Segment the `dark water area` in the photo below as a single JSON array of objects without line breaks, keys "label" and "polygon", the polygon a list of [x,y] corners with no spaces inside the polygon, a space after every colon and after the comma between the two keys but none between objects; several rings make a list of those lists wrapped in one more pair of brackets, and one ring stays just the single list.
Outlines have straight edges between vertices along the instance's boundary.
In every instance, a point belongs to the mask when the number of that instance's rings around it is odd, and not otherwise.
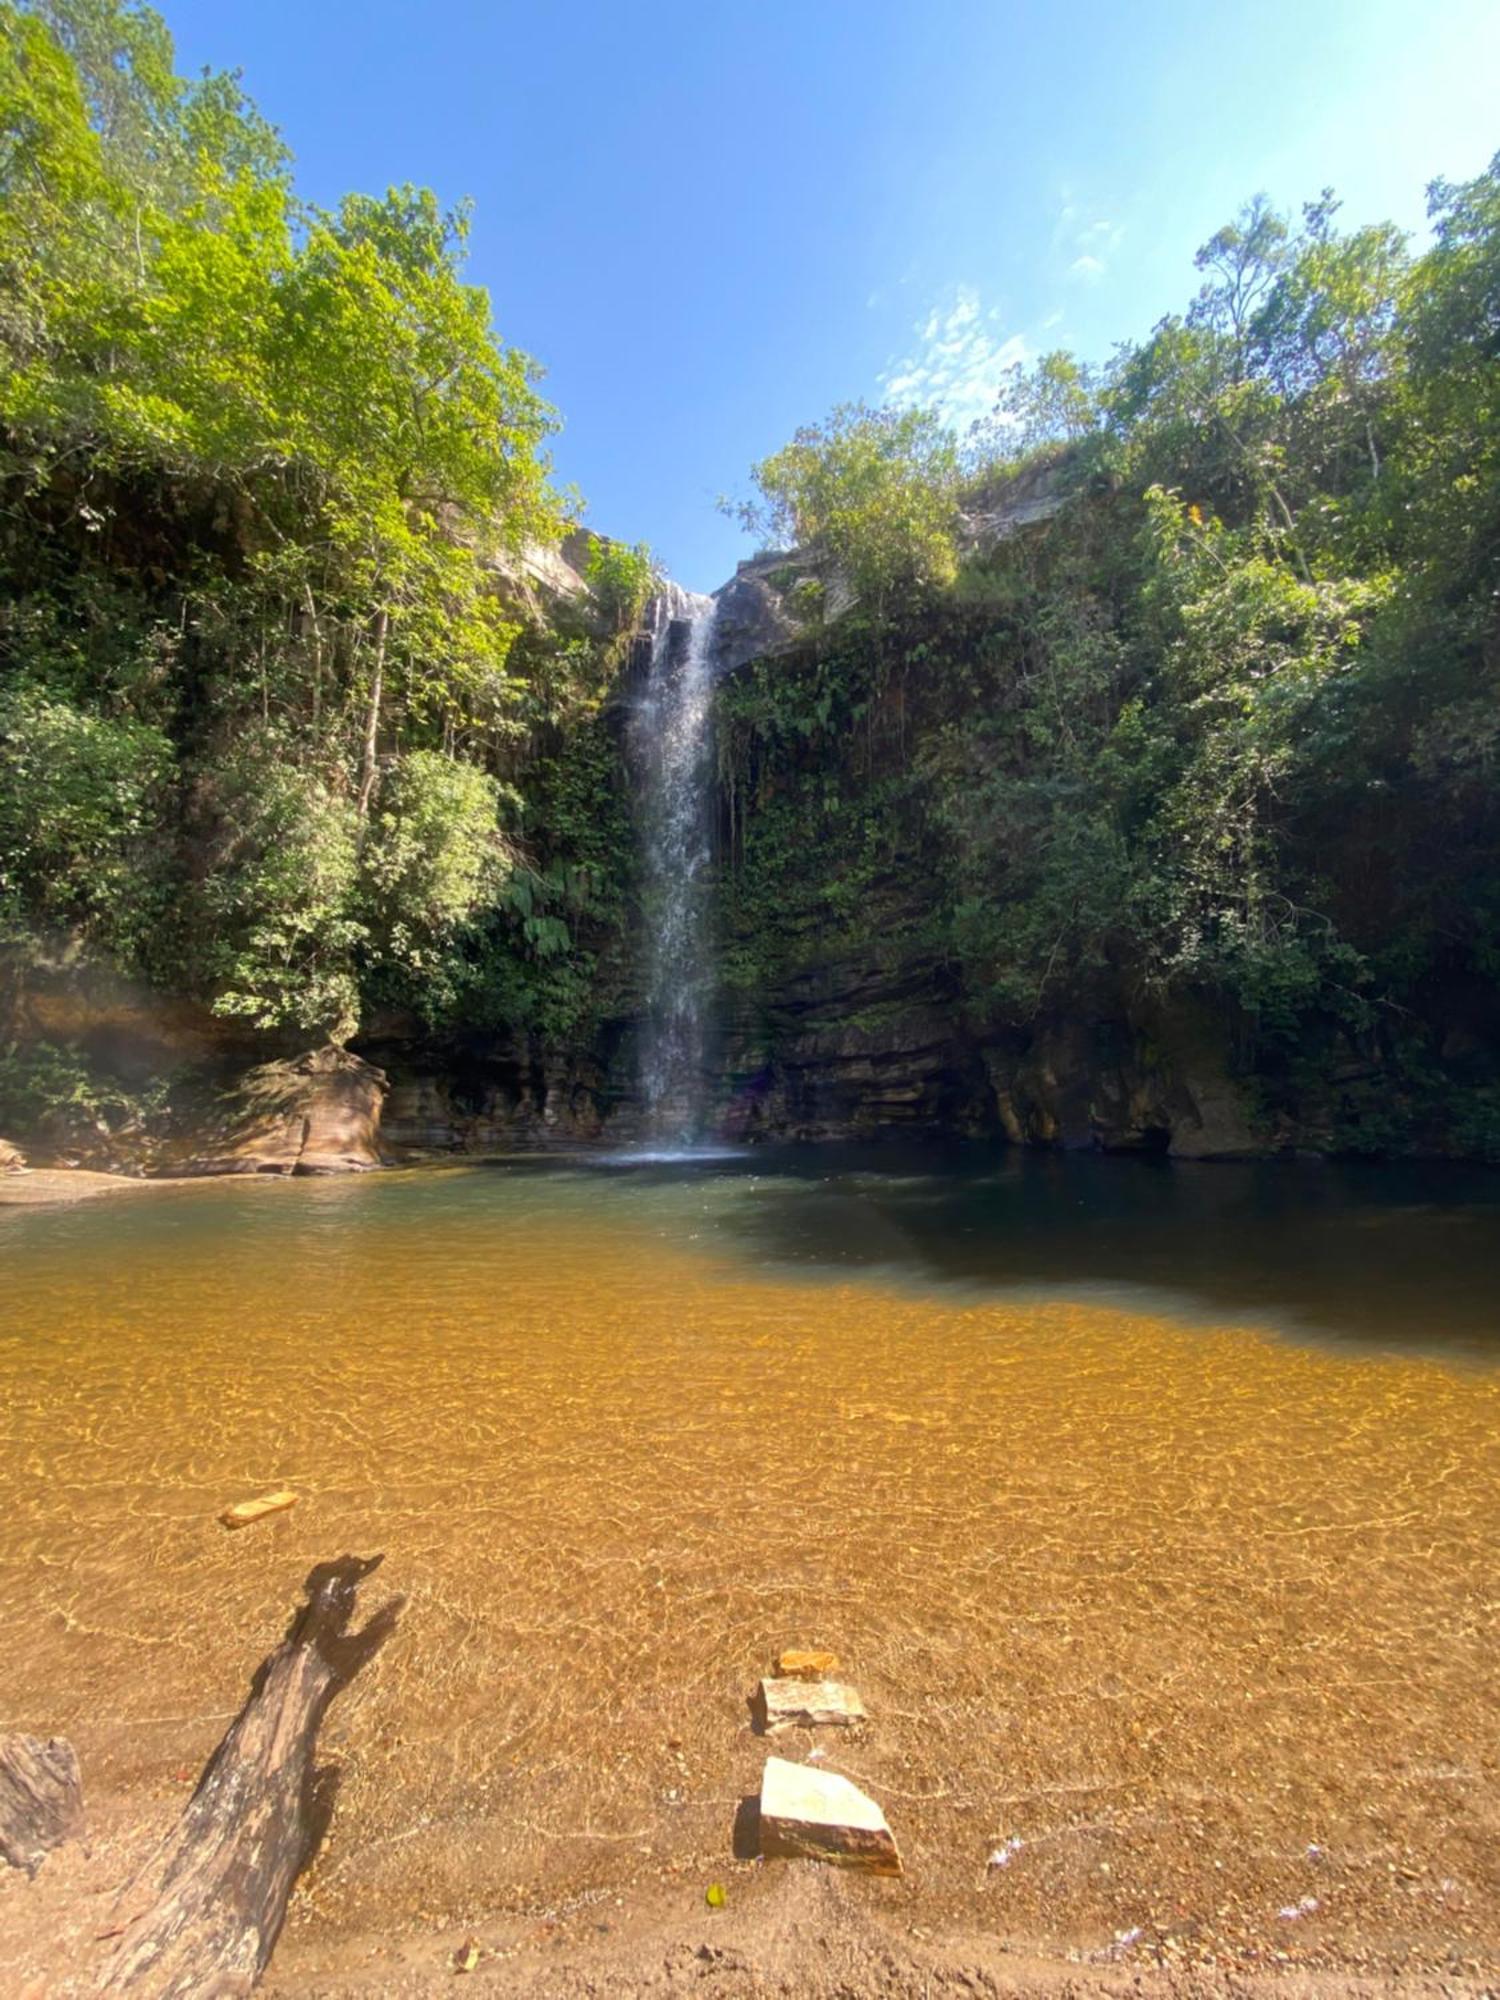
[{"label": "dark water area", "polygon": [[0,1270],[8,1250],[42,1258],[65,1245],[129,1243],[133,1254],[170,1259],[174,1245],[224,1233],[307,1247],[322,1240],[341,1262],[384,1230],[476,1231],[560,1220],[636,1230],[729,1262],[743,1276],[861,1279],[946,1297],[1072,1299],[1197,1322],[1230,1320],[1298,1337],[1485,1362],[1500,1359],[1500,1170],[1443,1163],[1195,1163],[971,1146],[913,1147],[882,1145],[530,1154],[450,1168],[413,1169],[349,1182],[297,1183],[297,1199],[279,1201],[262,1182],[162,1191],[143,1201],[51,1213],[0,1209]]},{"label": "dark water area", "polygon": [[663,1214],[680,1207],[749,1265],[879,1278],[908,1286],[1081,1297],[1193,1320],[1229,1317],[1305,1337],[1500,1360],[1500,1170],[1443,1163],[1199,1163],[958,1146],[940,1147],[774,1147],[683,1156],[613,1154],[604,1160],[507,1162],[505,1173],[624,1175]]}]

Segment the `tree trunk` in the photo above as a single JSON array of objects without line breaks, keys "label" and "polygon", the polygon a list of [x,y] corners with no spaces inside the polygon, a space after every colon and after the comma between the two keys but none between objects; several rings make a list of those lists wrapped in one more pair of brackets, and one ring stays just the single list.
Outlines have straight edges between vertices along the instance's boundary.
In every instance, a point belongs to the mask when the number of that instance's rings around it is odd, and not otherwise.
[{"label": "tree trunk", "polygon": [[313,672],[311,724],[315,756],[319,749],[318,739],[321,726],[322,692],[324,653],[322,629],[310,585],[304,584],[304,595],[308,620],[312,636],[312,664]]},{"label": "tree trunk", "polygon": [[306,1582],[307,1603],[296,1613],[283,1643],[262,1663],[243,1709],[214,1752],[174,1833],[121,1899],[122,1937],[100,1981],[100,1993],[149,1995],[151,2000],[203,2000],[250,1993],[266,1967],[280,1931],[293,1884],[323,1838],[332,1812],[338,1772],[314,1768],[318,1732],[327,1706],[390,1636],[402,1601],[389,1602],[357,1633],[348,1632],[359,1585],[382,1559],[347,1556],[313,1569]]},{"label": "tree trunk", "polygon": [[389,612],[383,609],[378,616],[375,629],[376,651],[364,735],[357,809],[361,820],[367,818],[377,774],[376,751],[383,687],[383,671],[389,624]]},{"label": "tree trunk", "polygon": [[44,1742],[29,1735],[0,1737],[0,1857],[33,1875],[47,1852],[82,1830],[83,1814],[80,1774],[76,1753],[66,1740],[57,1738]]}]

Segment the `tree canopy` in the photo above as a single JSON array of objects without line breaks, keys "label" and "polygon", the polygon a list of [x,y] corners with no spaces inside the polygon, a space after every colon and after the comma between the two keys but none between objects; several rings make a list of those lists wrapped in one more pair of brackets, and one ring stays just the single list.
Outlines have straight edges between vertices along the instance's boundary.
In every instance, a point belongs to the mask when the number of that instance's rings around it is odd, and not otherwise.
[{"label": "tree canopy", "polygon": [[[1432,245],[1419,254],[1388,224],[1345,229],[1327,190],[1294,221],[1256,199],[1201,250],[1197,296],[1099,369],[1056,352],[1006,376],[992,417],[960,441],[933,414],[841,412],[756,469],[776,525],[827,548],[847,572],[929,579],[929,589],[876,601],[813,642],[802,669],[760,674],[725,699],[738,821],[734,888],[752,985],[794,944],[809,895],[837,910],[834,939],[876,926],[889,938],[900,904],[921,948],[959,966],[978,1016],[994,1024],[1135,1013],[1195,994],[1217,1012],[1269,1107],[1317,1086],[1339,1142],[1371,1148],[1439,1130],[1500,1154],[1500,531],[1500,159],[1471,183],[1431,188]],[[934,523],[1005,508],[1007,493],[1051,494],[1053,518],[988,543],[972,536],[952,584],[928,560]],[[813,855],[827,894],[799,878]]]},{"label": "tree canopy", "polygon": [[[522,1013],[541,1002],[524,968],[536,959],[502,891],[514,867],[548,870],[547,828],[525,817],[511,771],[564,710],[586,722],[610,665],[588,634],[526,633],[511,576],[519,551],[560,537],[572,511],[552,488],[546,442],[557,425],[530,357],[499,339],[488,295],[463,277],[469,214],[412,185],[348,197],[327,212],[298,198],[288,150],[229,75],[180,78],[162,19],[128,0],[0,0],[0,924],[14,949],[84,948],[127,973],[191,991],[263,1028],[350,1034],[373,992],[439,1008],[462,962],[496,953],[519,966],[494,983]],[[628,618],[652,565],[637,551],[605,578]]]}]

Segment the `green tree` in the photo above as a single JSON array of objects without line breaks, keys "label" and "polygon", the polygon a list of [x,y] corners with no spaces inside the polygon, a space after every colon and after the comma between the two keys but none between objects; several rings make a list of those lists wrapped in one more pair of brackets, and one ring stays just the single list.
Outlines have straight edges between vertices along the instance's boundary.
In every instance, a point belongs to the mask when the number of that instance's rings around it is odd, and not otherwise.
[{"label": "green tree", "polygon": [[877,410],[860,403],[840,406],[825,424],[801,429],[787,446],[752,468],[761,499],[740,510],[745,524],[773,546],[794,544],[825,555],[847,574],[855,589],[881,609],[894,591],[911,584],[947,584],[956,572],[958,456],[954,437],[933,411]]}]

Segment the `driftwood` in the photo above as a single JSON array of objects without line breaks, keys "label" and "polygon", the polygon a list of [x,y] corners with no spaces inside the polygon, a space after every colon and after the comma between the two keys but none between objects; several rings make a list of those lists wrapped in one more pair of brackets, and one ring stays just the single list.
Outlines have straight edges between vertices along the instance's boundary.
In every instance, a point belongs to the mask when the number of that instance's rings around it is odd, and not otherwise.
[{"label": "driftwood", "polygon": [[272,1493],[228,1506],[219,1515],[220,1522],[227,1528],[238,1529],[255,1523],[262,1519],[286,1510],[297,1504],[298,1496],[290,1490],[282,1489]]},{"label": "driftwood", "polygon": [[82,1830],[83,1814],[80,1770],[73,1746],[61,1737],[45,1741],[26,1735],[0,1737],[0,1858],[34,1875],[45,1854]]},{"label": "driftwood", "polygon": [[317,1735],[328,1705],[385,1642],[395,1625],[402,1600],[387,1603],[358,1633],[348,1631],[359,1585],[382,1559],[347,1556],[315,1568],[306,1581],[307,1602],[295,1615],[284,1642],[260,1666],[243,1709],[215,1750],[173,1835],[125,1894],[118,1913],[124,1932],[100,1982],[100,1992],[172,2000],[249,1994],[263,1972],[278,1938],[293,1885],[325,1834],[336,1791],[337,1771],[315,1769]]}]

